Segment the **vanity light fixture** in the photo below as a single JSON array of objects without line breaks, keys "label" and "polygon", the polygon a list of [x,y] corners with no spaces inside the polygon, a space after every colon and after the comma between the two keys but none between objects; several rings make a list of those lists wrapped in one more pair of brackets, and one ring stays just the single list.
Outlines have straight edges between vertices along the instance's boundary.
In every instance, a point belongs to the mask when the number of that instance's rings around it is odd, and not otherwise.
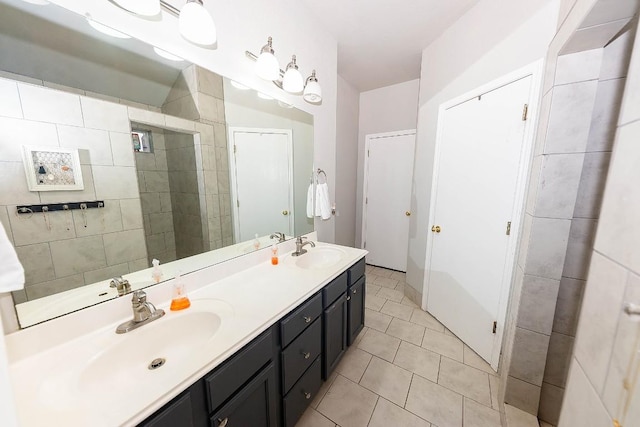
[{"label": "vanity light fixture", "polygon": [[322,102],[322,92],[316,76],[316,70],[313,70],[311,75],[306,80],[303,96],[304,100],[310,103],[316,104]]},{"label": "vanity light fixture", "polygon": [[179,15],[179,29],[182,36],[187,40],[195,44],[206,46],[211,46],[216,42],[217,38],[215,24],[212,17],[203,5],[203,0],[187,0],[186,4],[181,9]]},{"label": "vanity light fixture", "polygon": [[175,55],[172,54],[164,50],[160,49],[156,47],[153,47],[154,52],[159,56],[168,60],[178,62],[184,61],[184,59]]},{"label": "vanity light fixture", "polygon": [[302,75],[298,69],[296,62],[296,55],[292,55],[292,60],[287,66],[284,75],[282,83],[282,88],[286,91],[290,93],[297,94],[303,91],[304,87],[304,83]]},{"label": "vanity light fixture", "polygon": [[284,71],[279,68],[278,62],[274,55],[274,51],[272,45],[272,38],[268,36],[268,43],[262,47],[259,57],[249,51],[245,51],[246,56],[256,63],[256,74],[263,79],[272,81],[278,87],[289,93],[296,94],[302,94],[305,101],[312,104],[320,104],[322,100],[322,92],[314,69],[312,73],[305,81],[298,68],[296,60],[296,55],[292,55],[292,59]]},{"label": "vanity light fixture", "polygon": [[110,0],[122,8],[126,10],[135,14],[149,17],[158,15],[161,9],[160,0]]},{"label": "vanity light fixture", "polygon": [[128,35],[113,29],[94,20],[88,15],[85,17],[89,25],[97,31],[112,37],[122,39],[129,39],[132,38]]},{"label": "vanity light fixture", "polygon": [[255,59],[256,63],[255,69],[258,76],[265,80],[271,80],[271,81],[279,79],[281,71],[278,61],[275,57],[272,45],[272,37],[268,37],[267,43],[262,47],[260,55],[257,58],[252,54]]}]

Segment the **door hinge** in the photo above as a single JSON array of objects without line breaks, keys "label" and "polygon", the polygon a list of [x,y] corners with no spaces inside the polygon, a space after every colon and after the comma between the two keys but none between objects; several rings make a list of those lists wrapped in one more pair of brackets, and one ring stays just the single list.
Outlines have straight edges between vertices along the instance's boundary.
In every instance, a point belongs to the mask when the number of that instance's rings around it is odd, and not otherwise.
[{"label": "door hinge", "polygon": [[367,157],[370,157],[370,150],[367,150]]},{"label": "door hinge", "polygon": [[234,155],[237,151],[237,145],[234,144],[233,149]]},{"label": "door hinge", "polygon": [[509,237],[511,230],[511,221],[508,221],[507,224],[506,231],[506,235],[508,235]]},{"label": "door hinge", "polygon": [[365,204],[368,204],[368,197],[366,197],[365,202]]},{"label": "door hinge", "polygon": [[366,240],[363,245],[363,248],[366,249]]},{"label": "door hinge", "polygon": [[496,334],[497,328],[497,321],[494,321],[492,327],[492,333],[495,334]]},{"label": "door hinge", "polygon": [[528,104],[524,104],[523,108],[522,117],[522,121],[526,121],[527,120],[528,112]]},{"label": "door hinge", "polygon": [[237,200],[237,207],[241,206],[239,204],[239,200]]}]

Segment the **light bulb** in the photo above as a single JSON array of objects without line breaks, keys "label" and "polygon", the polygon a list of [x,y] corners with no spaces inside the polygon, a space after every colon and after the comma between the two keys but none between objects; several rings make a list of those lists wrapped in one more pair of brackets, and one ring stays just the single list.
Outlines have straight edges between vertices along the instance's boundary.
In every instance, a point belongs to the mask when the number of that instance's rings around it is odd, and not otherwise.
[{"label": "light bulb", "polygon": [[292,55],[292,60],[287,66],[286,72],[284,74],[282,86],[284,90],[290,93],[299,93],[303,91],[304,85],[304,81],[302,76],[298,69],[296,62],[296,56]]},{"label": "light bulb", "polygon": [[144,16],[155,16],[159,14],[161,9],[159,0],[113,0],[117,5],[126,10],[133,13]]},{"label": "light bulb", "polygon": [[268,37],[267,44],[262,47],[261,52],[256,62],[255,69],[258,76],[263,79],[272,81],[277,80],[280,76],[280,67],[278,62],[274,55],[274,51],[272,47],[272,38]]},{"label": "light bulb", "polygon": [[312,74],[308,79],[307,77],[307,82],[304,90],[303,99],[308,102],[316,104],[322,101],[322,93],[321,88],[318,82],[315,74],[315,70],[313,70]]},{"label": "light bulb", "polygon": [[204,7],[201,0],[187,0],[187,3],[181,9],[179,17],[179,29],[182,36],[187,40],[195,44],[207,46],[213,45],[217,40],[215,24],[212,17]]}]

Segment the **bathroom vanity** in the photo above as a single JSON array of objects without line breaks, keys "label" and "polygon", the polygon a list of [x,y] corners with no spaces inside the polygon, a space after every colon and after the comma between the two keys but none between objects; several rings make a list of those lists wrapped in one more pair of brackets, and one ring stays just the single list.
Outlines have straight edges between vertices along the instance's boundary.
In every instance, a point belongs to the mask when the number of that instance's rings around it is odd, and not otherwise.
[{"label": "bathroom vanity", "polygon": [[282,319],[218,367],[203,377],[141,424],[148,427],[199,426],[249,426],[253,427],[294,426],[304,411],[315,397],[322,384],[329,376],[346,350],[364,326],[364,277],[365,263],[363,258],[350,267],[313,296],[293,310]]},{"label": "bathroom vanity", "polygon": [[8,353],[19,421],[25,427],[44,425],[53,419],[65,426],[112,426],[116,425],[171,426],[294,426],[364,325],[365,277],[364,250],[320,243],[298,258],[291,257],[294,243],[289,241],[279,245],[281,256],[278,266],[271,265],[268,250],[260,251],[184,276],[192,304],[190,308],[179,312],[169,312],[172,280],[147,289],[148,300],[168,312],[162,318],[126,334],[117,335],[114,328],[131,316],[131,299],[128,295],[7,336]]}]

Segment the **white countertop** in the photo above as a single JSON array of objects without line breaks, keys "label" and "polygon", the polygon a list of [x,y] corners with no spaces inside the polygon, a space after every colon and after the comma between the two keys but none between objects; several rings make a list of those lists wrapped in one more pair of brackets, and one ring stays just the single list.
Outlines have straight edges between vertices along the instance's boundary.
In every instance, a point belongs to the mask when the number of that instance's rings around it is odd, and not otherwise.
[{"label": "white countertop", "polygon": [[[269,250],[261,251],[184,276],[193,307],[181,312],[169,312],[171,281],[147,289],[148,299],[167,312],[164,317],[140,329],[153,325],[160,328],[161,322],[192,310],[201,310],[208,301],[222,301],[225,307],[220,328],[207,345],[189,355],[187,362],[172,366],[166,365],[155,371],[142,369],[134,385],[118,381],[118,366],[127,363],[127,354],[122,354],[113,363],[113,371],[104,373],[104,378],[94,381],[87,388],[87,381],[80,383],[86,365],[112,346],[133,335],[136,331],[121,335],[115,335],[115,326],[131,318],[130,297],[120,298],[7,336],[7,347],[19,421],[23,427],[49,425],[53,419],[57,425],[74,426],[99,426],[136,425],[218,365],[319,290],[367,253],[360,249],[317,243],[317,247],[330,246],[340,248],[345,254],[339,262],[331,267],[317,270],[298,268],[289,253],[281,254],[278,266],[271,265]],[[280,251],[292,251],[294,243],[290,241],[279,245]]]}]

